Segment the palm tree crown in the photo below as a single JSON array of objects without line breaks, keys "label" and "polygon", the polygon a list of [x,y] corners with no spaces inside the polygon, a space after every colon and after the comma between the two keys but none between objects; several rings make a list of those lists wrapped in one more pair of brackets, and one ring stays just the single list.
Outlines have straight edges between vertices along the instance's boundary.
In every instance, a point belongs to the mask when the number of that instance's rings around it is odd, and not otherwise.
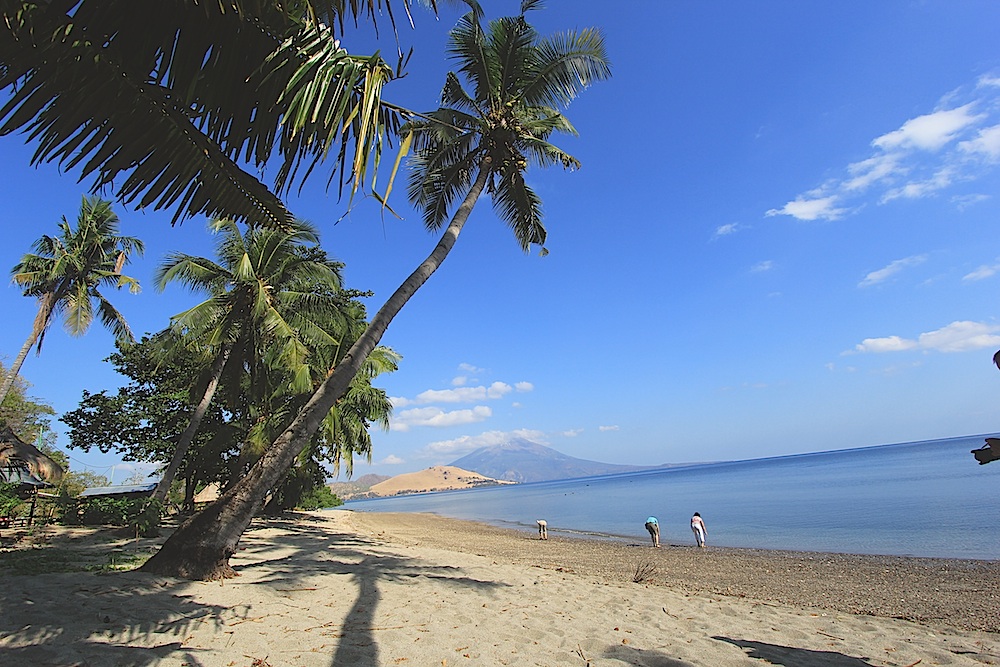
[{"label": "palm tree crown", "polygon": [[488,188],[498,216],[510,226],[524,251],[534,244],[544,247],[546,237],[539,196],[524,182],[524,173],[531,162],[542,167],[560,163],[564,168],[577,168],[580,162],[548,141],[554,131],[576,135],[574,127],[557,108],[568,103],[588,84],[611,76],[601,33],[593,28],[541,38],[525,18],[525,12],[538,6],[538,1],[524,1],[520,15],[492,20],[484,31],[479,11],[468,12],[450,33],[447,51],[472,89],[468,92],[455,72],[448,73],[441,97],[441,108],[404,126],[402,133],[412,133],[414,148],[409,183],[409,197],[424,213],[424,223],[434,230],[443,225],[455,200],[465,195],[480,170],[489,170]]},{"label": "palm tree crown", "polygon": [[[299,391],[311,389],[307,343],[328,344],[337,339],[321,322],[338,315],[340,303],[336,291],[341,285],[340,266],[332,261],[315,261],[303,248],[319,242],[316,230],[306,222],[298,221],[283,229],[248,228],[243,234],[234,220],[222,219],[211,222],[212,229],[220,236],[216,251],[218,262],[181,253],[172,253],[158,269],[155,278],[158,290],[175,281],[208,294],[208,299],[172,318],[171,329],[185,336],[182,340],[216,350],[225,345],[232,357],[226,371],[239,374],[245,371],[257,375],[263,363],[271,367],[280,367],[290,374]],[[326,290],[315,289],[318,284],[329,286]],[[255,383],[254,390],[263,391],[264,387]],[[229,384],[235,390],[240,383]]]},{"label": "palm tree crown", "polygon": [[84,197],[75,229],[63,218],[58,236],[43,236],[33,243],[34,253],[26,254],[12,270],[12,281],[21,287],[25,296],[38,298],[39,308],[31,333],[11,369],[0,391],[0,401],[5,397],[29,350],[34,345],[40,353],[46,331],[54,319],[61,316],[67,331],[76,336],[84,334],[89,328],[95,315],[118,338],[132,341],[132,334],[124,317],[103,295],[101,288],[107,286],[118,288],[126,287],[133,293],[139,293],[139,281],[120,272],[132,255],[141,255],[145,247],[140,239],[119,234],[119,220],[112,210],[110,202],[94,197]]}]

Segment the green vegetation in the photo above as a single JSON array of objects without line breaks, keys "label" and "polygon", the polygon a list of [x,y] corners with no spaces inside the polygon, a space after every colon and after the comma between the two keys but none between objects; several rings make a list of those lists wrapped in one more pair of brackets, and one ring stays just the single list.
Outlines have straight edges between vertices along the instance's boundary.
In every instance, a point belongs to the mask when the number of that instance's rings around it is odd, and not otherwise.
[{"label": "green vegetation", "polygon": [[31,331],[0,388],[0,404],[4,400],[28,353],[34,345],[40,353],[46,330],[54,317],[62,315],[66,330],[72,335],[82,335],[87,331],[96,313],[102,323],[118,338],[131,340],[132,334],[123,316],[105,297],[100,290],[100,286],[128,287],[134,294],[139,291],[138,281],[122,274],[121,270],[133,254],[143,254],[143,243],[137,238],[118,235],[119,221],[109,202],[96,198],[85,197],[81,206],[75,231],[64,217],[59,226],[60,236],[42,236],[33,245],[34,253],[26,254],[12,270],[12,281],[22,288],[24,295],[36,298],[39,306]]},{"label": "green vegetation", "polygon": [[538,6],[538,2],[523,0],[521,15],[491,21],[488,31],[481,26],[482,13],[477,4],[450,33],[448,50],[472,84],[473,94],[465,92],[456,73],[449,74],[441,97],[448,105],[402,127],[403,145],[416,147],[409,193],[415,204],[424,209],[427,228],[439,230],[457,198],[462,199],[435,248],[378,311],[342,358],[337,359],[315,392],[211,513],[202,513],[173,533],[143,569],[162,574],[195,578],[230,577],[229,556],[266,495],[297,461],[330,411],[343,398],[363,371],[391,321],[448,257],[482,192],[490,192],[498,215],[509,224],[519,245],[526,250],[546,241],[539,199],[522,178],[529,165],[576,167],[579,161],[547,142],[553,132],[576,133],[570,123],[557,109],[568,103],[587,85],[610,75],[601,35],[595,29],[541,38],[528,23],[524,13]]},{"label": "green vegetation", "polygon": [[338,497],[325,485],[321,485],[313,488],[302,496],[297,506],[298,509],[307,510],[315,510],[336,507],[342,505],[343,501]]}]

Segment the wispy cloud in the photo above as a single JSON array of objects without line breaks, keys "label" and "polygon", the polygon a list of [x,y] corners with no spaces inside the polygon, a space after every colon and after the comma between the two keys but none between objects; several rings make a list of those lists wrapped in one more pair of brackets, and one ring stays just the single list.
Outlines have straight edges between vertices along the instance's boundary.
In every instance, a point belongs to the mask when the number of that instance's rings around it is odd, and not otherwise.
[{"label": "wispy cloud", "polygon": [[713,240],[734,234],[744,229],[745,227],[737,223],[730,223],[717,227],[713,234],[712,239]]},{"label": "wispy cloud", "polygon": [[985,194],[967,194],[963,195],[957,195],[951,198],[952,203],[954,203],[959,211],[963,211],[968,208],[975,205],[989,200],[992,196]]},{"label": "wispy cloud", "polygon": [[957,321],[937,330],[920,334],[915,338],[906,338],[896,335],[878,338],[869,338],[856,345],[852,353],[882,353],[912,351],[934,351],[947,353],[964,352],[986,348],[1000,347],[1000,326],[970,321]]},{"label": "wispy cloud", "polygon": [[764,260],[753,265],[750,269],[751,273],[758,273],[770,271],[774,268],[774,262],[771,260]]},{"label": "wispy cloud", "polygon": [[481,422],[492,416],[492,409],[487,406],[476,406],[470,409],[448,411],[432,406],[433,407],[416,408],[404,410],[392,417],[390,424],[390,430],[405,432],[416,426],[440,428]]},{"label": "wispy cloud", "polygon": [[779,209],[770,209],[764,214],[768,217],[779,215],[788,215],[800,220],[808,221],[821,220],[835,220],[843,216],[848,209],[836,206],[837,197],[833,196],[817,197],[811,199],[801,196],[795,200],[789,202]]},{"label": "wispy cloud", "polygon": [[398,397],[391,397],[394,407],[402,408],[414,405],[426,405],[436,403],[446,403],[450,404],[463,403],[472,403],[487,400],[498,400],[513,392],[524,393],[532,391],[534,387],[532,383],[521,381],[512,386],[506,382],[494,382],[488,386],[482,385],[474,387],[458,386],[451,389],[439,389],[423,391],[414,398]]},{"label": "wispy cloud", "polygon": [[423,457],[443,455],[454,455],[467,453],[482,447],[505,443],[514,438],[523,438],[542,444],[546,442],[545,434],[540,431],[528,429],[521,429],[512,431],[488,431],[475,436],[462,436],[456,439],[437,441],[429,444],[420,451]]},{"label": "wispy cloud", "polygon": [[868,203],[886,204],[899,199],[917,199],[936,195],[957,183],[976,180],[1000,162],[1000,92],[999,77],[988,76],[943,97],[937,109],[906,120],[896,129],[874,138],[871,142],[872,154],[864,159],[847,165],[843,177],[830,180],[778,207],[766,211],[765,216],[786,215],[802,221],[832,221],[862,209]]},{"label": "wispy cloud", "polygon": [[869,287],[884,282],[893,276],[901,272],[906,268],[919,265],[926,261],[928,255],[917,255],[897,260],[895,260],[885,267],[868,273],[863,280],[859,282],[858,287]]},{"label": "wispy cloud", "polygon": [[972,282],[986,279],[991,277],[1000,271],[1000,262],[992,265],[984,265],[969,273],[964,276],[962,280]]},{"label": "wispy cloud", "polygon": [[598,426],[598,430],[602,432],[613,431],[619,431],[619,425],[607,425],[605,426]]},{"label": "wispy cloud", "polygon": [[879,137],[872,141],[872,146],[885,150],[913,149],[927,151],[938,151],[957,137],[965,129],[984,119],[986,115],[973,113],[973,102],[956,108],[940,110],[905,121],[900,128]]}]

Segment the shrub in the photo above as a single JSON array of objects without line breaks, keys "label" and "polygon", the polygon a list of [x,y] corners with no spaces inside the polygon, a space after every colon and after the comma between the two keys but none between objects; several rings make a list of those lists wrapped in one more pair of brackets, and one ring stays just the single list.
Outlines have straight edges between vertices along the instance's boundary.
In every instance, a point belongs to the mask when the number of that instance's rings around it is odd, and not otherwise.
[{"label": "shrub", "polygon": [[160,502],[151,498],[118,498],[101,497],[79,499],[63,498],[60,503],[63,509],[61,522],[66,525],[76,525],[127,526],[133,529],[136,536],[151,537],[158,535],[164,508]]},{"label": "shrub", "polygon": [[343,501],[333,493],[327,485],[318,485],[306,492],[300,500],[297,507],[303,510],[314,510],[324,508],[336,507],[343,504]]},{"label": "shrub", "polygon": [[4,483],[0,485],[0,517],[10,517],[16,515],[19,509],[25,502],[17,495],[18,484]]}]

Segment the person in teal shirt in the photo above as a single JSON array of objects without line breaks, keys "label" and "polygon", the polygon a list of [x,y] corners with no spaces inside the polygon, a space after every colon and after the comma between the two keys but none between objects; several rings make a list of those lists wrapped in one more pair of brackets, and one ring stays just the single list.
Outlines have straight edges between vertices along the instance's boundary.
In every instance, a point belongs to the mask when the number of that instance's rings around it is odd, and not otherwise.
[{"label": "person in teal shirt", "polygon": [[653,516],[649,516],[646,520],[645,527],[651,536],[653,547],[660,547],[659,534],[659,529],[658,520]]}]

